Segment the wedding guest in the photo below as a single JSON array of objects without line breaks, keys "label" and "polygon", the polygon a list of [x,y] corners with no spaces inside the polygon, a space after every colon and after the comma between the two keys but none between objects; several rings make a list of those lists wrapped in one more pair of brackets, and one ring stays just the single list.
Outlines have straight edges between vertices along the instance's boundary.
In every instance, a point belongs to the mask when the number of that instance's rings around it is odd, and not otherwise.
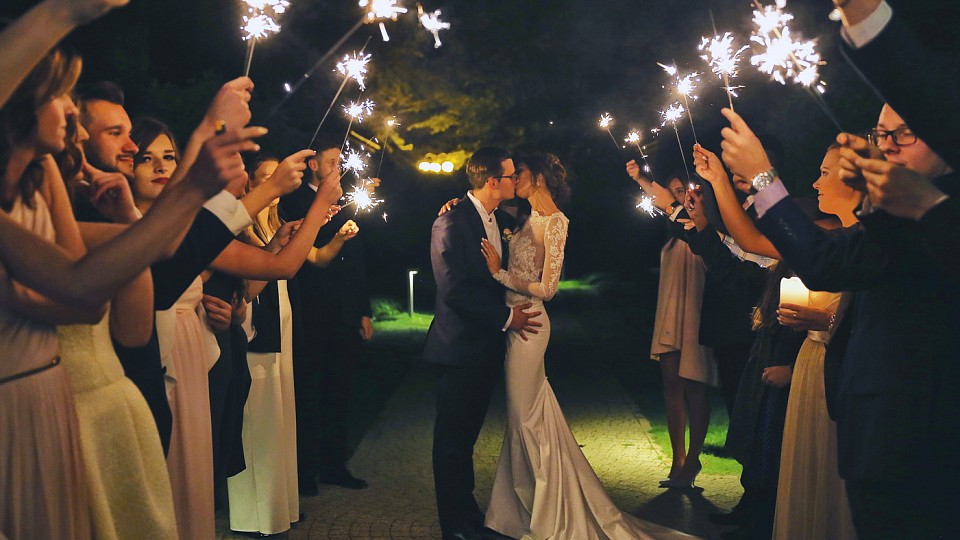
[{"label": "wedding guest", "polygon": [[[184,538],[208,538],[214,535],[213,454],[208,372],[220,355],[216,340],[205,323],[206,314],[202,307],[202,281],[198,273],[191,284],[168,312],[157,314],[158,338],[161,361],[166,369],[169,402],[174,420],[168,463],[180,534]],[[291,276],[303,262],[318,230],[324,222],[327,209],[340,195],[339,189],[329,188],[318,192],[296,237],[275,255],[234,240],[211,262],[211,268],[246,278],[271,278]],[[175,141],[167,128],[155,120],[144,119],[138,122],[131,136],[139,151],[136,155],[132,182],[135,200],[140,211],[147,214],[176,170],[179,153]],[[277,175],[287,185],[298,183],[303,159],[312,152],[306,151],[294,155]]]},{"label": "wedding guest", "polygon": [[[317,481],[353,489],[367,488],[367,482],[354,476],[347,468],[350,401],[353,395],[353,372],[362,351],[362,344],[374,336],[363,246],[355,240],[344,244],[337,255],[325,269],[306,264],[297,275],[299,294],[300,318],[304,328],[319,329],[298,334],[296,345],[297,393],[299,484],[300,493],[305,496],[317,495]],[[317,187],[325,182],[340,182],[340,140],[331,139],[318,145],[317,157],[309,160],[309,179],[296,191],[280,201],[280,215],[288,221],[302,218]],[[347,216],[338,214],[313,245],[319,249],[332,242],[348,220]]]},{"label": "wedding guest", "polygon": [[[700,470],[699,458],[708,430],[710,413],[707,391],[708,386],[717,386],[717,372],[711,349],[699,344],[700,317],[706,268],[702,259],[691,251],[683,232],[683,226],[670,219],[668,223],[668,239],[661,252],[660,274],[657,306],[650,357],[660,362],[664,389],[665,410],[672,451],[672,465],[666,479],[661,482],[661,487],[690,487]],[[665,209],[673,207],[667,205],[663,189],[643,177],[635,160],[627,163],[627,172],[647,193],[657,193],[656,197]],[[687,190],[677,174],[671,176],[668,185],[670,201],[682,205]],[[688,417],[690,428],[689,450],[686,442],[687,422]],[[692,465],[685,466],[687,459]]]},{"label": "wedding guest", "polygon": [[[850,308],[846,351],[839,369],[839,387],[835,397],[840,473],[845,479],[853,520],[860,538],[953,536],[958,532],[949,511],[958,506],[957,497],[936,488],[951,474],[941,466],[949,461],[948,451],[960,438],[960,431],[951,419],[959,413],[955,390],[960,381],[960,372],[951,360],[955,329],[959,322],[955,308],[960,292],[939,266],[929,265],[926,242],[915,222],[893,217],[882,210],[860,213],[862,226],[826,232],[816,228],[796,212],[795,206],[770,166],[755,135],[736,113],[723,109],[732,126],[724,129],[724,162],[742,177],[753,179],[760,228],[811,289],[856,291]],[[880,149],[888,159],[929,177],[950,195],[958,184],[949,166],[919,138],[901,136],[896,129],[905,123],[888,105],[882,109],[877,129],[894,134],[883,138]],[[911,441],[908,453],[902,441]],[[854,138],[845,134],[845,143]]]}]

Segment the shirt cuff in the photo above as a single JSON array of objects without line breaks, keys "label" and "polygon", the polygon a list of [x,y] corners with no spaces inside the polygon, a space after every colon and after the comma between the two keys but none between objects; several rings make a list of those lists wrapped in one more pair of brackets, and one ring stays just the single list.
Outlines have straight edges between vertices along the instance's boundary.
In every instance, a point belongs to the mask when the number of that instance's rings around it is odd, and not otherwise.
[{"label": "shirt cuff", "polygon": [[676,204],[673,209],[669,215],[669,220],[675,222],[679,215],[684,209],[683,205]]},{"label": "shirt cuff", "polygon": [[790,195],[783,183],[778,178],[774,182],[758,192],[754,197],[754,207],[757,213],[757,219],[762,218],[765,212]]},{"label": "shirt cuff", "polygon": [[504,332],[509,328],[512,322],[513,316],[513,311],[511,308],[506,322],[501,331]]},{"label": "shirt cuff", "polygon": [[875,11],[862,21],[854,25],[842,28],[841,35],[846,42],[855,49],[859,49],[865,46],[880,34],[890,21],[892,19],[893,11],[891,7],[886,1],[882,1]]},{"label": "shirt cuff", "polygon": [[252,219],[244,206],[240,200],[230,193],[224,190],[207,201],[207,202],[202,206],[213,214],[230,230],[233,235],[237,235],[252,224]]}]

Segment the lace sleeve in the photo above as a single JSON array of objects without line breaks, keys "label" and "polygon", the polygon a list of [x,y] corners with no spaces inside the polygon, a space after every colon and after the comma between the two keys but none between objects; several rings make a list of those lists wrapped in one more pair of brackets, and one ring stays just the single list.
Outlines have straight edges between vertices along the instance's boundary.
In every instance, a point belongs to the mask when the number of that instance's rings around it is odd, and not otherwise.
[{"label": "lace sleeve", "polygon": [[547,221],[544,234],[544,265],[540,282],[526,282],[505,270],[498,271],[494,276],[496,280],[514,291],[547,301],[551,300],[557,291],[563,263],[568,226],[568,219],[562,214],[557,214]]}]

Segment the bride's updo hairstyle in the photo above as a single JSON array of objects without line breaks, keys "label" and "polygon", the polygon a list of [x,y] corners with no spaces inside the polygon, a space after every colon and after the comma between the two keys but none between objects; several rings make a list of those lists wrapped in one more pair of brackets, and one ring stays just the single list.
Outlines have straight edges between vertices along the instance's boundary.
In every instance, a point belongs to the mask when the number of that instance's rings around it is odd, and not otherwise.
[{"label": "bride's updo hairstyle", "polygon": [[547,153],[536,154],[520,159],[518,163],[524,165],[530,170],[534,183],[541,174],[546,186],[558,207],[565,208],[570,198],[571,189],[567,181],[567,170],[556,155]]}]

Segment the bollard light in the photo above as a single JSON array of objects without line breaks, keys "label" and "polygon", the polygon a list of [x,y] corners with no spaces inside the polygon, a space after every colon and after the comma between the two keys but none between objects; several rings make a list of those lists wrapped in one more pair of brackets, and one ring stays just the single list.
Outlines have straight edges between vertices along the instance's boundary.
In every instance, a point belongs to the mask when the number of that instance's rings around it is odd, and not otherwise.
[{"label": "bollard light", "polygon": [[418,274],[418,270],[409,270],[408,273],[408,301],[409,315],[412,320],[414,316],[414,276]]}]

